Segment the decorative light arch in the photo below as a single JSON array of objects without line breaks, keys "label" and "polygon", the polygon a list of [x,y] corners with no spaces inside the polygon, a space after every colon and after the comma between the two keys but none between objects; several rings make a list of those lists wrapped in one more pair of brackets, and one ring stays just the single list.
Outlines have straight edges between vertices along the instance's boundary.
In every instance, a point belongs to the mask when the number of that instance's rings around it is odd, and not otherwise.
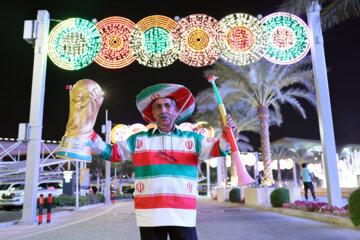
[{"label": "decorative light arch", "polygon": [[210,16],[203,14],[194,14],[183,18],[179,20],[177,25],[171,33],[175,41],[182,44],[182,50],[179,56],[179,60],[190,66],[199,67],[210,65],[214,63],[218,59],[219,55],[218,42],[224,39],[224,34],[222,30],[218,21],[214,18]]},{"label": "decorative light arch", "polygon": [[114,143],[117,141],[122,141],[126,140],[129,136],[129,127],[127,125],[121,124],[119,124],[112,128],[111,133],[111,142]]},{"label": "decorative light arch", "polygon": [[100,34],[93,23],[87,20],[79,18],[72,18],[61,22],[53,28],[49,35],[48,46],[48,54],[53,63],[59,67],[68,70],[78,70],[87,66],[92,63],[100,50],[101,42]]},{"label": "decorative light arch", "polygon": [[229,62],[238,65],[247,65],[255,62],[259,60],[265,53],[267,41],[266,34],[265,30],[258,19],[248,14],[242,13],[234,13],[226,16],[219,21],[220,25],[224,32],[226,37],[224,40],[220,41],[219,47],[221,51],[220,53],[220,57]]},{"label": "decorative light arch", "polygon": [[126,67],[135,61],[135,57],[132,53],[130,47],[129,41],[131,34],[136,24],[130,20],[126,18],[113,16],[115,17],[109,17],[102,20],[96,24],[96,27],[100,33],[102,41],[102,45],[101,50],[95,59],[96,63],[106,68],[114,69]]},{"label": "decorative light arch", "polygon": [[159,68],[167,66],[171,64],[176,60],[177,60],[181,49],[181,46],[179,42],[174,42],[169,34],[173,29],[176,25],[176,22],[172,19],[168,17],[160,15],[154,15],[145,18],[139,21],[136,25],[132,33],[132,36],[130,40],[130,45],[134,55],[135,55],[136,59],[140,64],[151,67]]},{"label": "decorative light arch", "polygon": [[308,52],[310,48],[310,32],[306,24],[298,17],[289,13],[282,12],[279,12],[268,15],[261,20],[261,24],[265,27],[268,39],[268,44],[266,49],[266,53],[264,57],[269,61],[273,62],[277,64],[284,64],[282,65],[292,64],[301,60]]}]

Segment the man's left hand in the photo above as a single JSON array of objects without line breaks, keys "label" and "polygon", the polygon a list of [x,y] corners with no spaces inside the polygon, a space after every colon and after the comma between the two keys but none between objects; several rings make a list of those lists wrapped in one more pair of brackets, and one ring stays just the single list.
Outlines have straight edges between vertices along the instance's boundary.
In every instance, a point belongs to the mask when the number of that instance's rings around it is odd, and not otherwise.
[{"label": "man's left hand", "polygon": [[229,113],[228,115],[227,113],[226,118],[227,122],[225,124],[226,124],[225,126],[223,122],[221,117],[221,125],[224,132],[226,132],[226,127],[232,129],[232,130],[235,134],[236,126],[235,122],[232,119]]}]

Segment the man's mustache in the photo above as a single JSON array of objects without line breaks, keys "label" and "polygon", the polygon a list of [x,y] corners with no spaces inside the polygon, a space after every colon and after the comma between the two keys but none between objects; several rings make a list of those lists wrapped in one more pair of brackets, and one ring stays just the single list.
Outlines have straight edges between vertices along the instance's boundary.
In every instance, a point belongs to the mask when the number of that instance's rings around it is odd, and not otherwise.
[{"label": "man's mustache", "polygon": [[162,113],[159,117],[160,119],[165,118],[170,118],[170,115],[169,115],[165,113],[163,115]]}]

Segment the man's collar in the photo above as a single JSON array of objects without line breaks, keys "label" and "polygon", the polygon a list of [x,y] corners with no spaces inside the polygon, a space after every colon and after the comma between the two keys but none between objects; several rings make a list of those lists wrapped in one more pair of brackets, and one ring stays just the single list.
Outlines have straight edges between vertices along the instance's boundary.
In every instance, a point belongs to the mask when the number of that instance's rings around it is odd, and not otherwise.
[{"label": "man's collar", "polygon": [[[171,132],[174,132],[176,134],[180,133],[180,129],[179,129],[178,125],[174,124],[174,126]],[[155,128],[153,128],[152,133],[153,134],[157,131],[160,133],[166,134],[160,130],[156,124]]]}]

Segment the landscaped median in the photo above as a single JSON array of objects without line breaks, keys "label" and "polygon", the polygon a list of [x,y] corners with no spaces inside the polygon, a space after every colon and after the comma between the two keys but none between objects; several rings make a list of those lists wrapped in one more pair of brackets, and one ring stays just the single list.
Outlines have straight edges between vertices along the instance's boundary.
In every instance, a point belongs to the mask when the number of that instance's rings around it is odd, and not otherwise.
[{"label": "landscaped median", "polygon": [[[314,220],[331,224],[335,224],[343,227],[350,228],[360,229],[360,227],[355,227],[351,221],[349,217],[342,216],[338,216],[331,214],[320,213],[314,212],[309,212],[301,210],[288,208],[278,207],[273,207],[269,205],[251,205],[244,203],[234,203],[227,201],[219,203],[215,200],[204,200],[210,203],[217,204],[222,204],[234,207],[243,208],[249,208],[258,210],[263,211],[268,211],[287,215],[304,218]],[[200,201],[204,201],[202,198]]]}]

